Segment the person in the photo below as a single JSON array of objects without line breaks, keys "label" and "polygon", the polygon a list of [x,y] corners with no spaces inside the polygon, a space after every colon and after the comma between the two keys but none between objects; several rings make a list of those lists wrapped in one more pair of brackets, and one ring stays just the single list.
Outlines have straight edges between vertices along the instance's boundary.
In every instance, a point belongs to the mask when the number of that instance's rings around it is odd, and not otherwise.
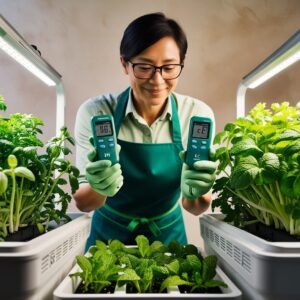
[{"label": "person", "polygon": [[[81,105],[76,116],[75,137],[77,144],[76,164],[82,175],[79,189],[74,195],[77,207],[84,212],[94,211],[92,219],[91,230],[86,246],[86,250],[98,240],[107,241],[113,239],[117,239],[128,245],[133,244],[137,235],[142,234],[148,237],[150,241],[157,240],[167,243],[173,239],[185,245],[187,240],[179,199],[182,191],[182,207],[194,215],[199,215],[209,207],[212,197],[209,191],[215,179],[216,163],[212,161],[199,161],[194,164],[194,168],[190,169],[184,162],[185,153],[183,150],[187,143],[190,118],[195,115],[209,117],[214,121],[214,114],[208,105],[197,99],[174,92],[184,65],[187,48],[187,41],[185,33],[176,21],[168,18],[162,13],[152,13],[141,16],[130,23],[124,32],[120,47],[120,58],[123,71],[129,77],[130,87],[120,93],[110,93],[91,98]],[[90,126],[91,116],[106,114],[114,116],[120,162],[112,165],[109,160],[96,160],[96,151],[90,138],[92,134]]]}]

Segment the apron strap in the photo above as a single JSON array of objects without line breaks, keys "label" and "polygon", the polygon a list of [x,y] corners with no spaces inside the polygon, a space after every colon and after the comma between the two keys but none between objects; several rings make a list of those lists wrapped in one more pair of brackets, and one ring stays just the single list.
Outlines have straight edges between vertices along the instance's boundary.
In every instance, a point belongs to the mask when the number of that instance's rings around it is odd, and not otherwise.
[{"label": "apron strap", "polygon": [[[131,89],[130,87],[120,94],[114,114],[114,119],[116,134],[117,138],[121,125],[121,124],[125,114],[129,95]],[[176,105],[175,98],[174,94],[171,94],[170,98],[171,102],[172,114],[172,134],[173,142],[182,144],[181,139],[181,132],[179,119],[177,110]]]},{"label": "apron strap", "polygon": [[102,207],[117,216],[130,220],[129,225],[128,223],[127,229],[131,232],[135,231],[137,227],[141,224],[142,225],[147,225],[149,229],[154,235],[155,236],[159,236],[161,232],[159,227],[156,225],[155,220],[161,219],[162,218],[172,213],[179,206],[178,202],[176,202],[174,206],[170,209],[164,213],[157,216],[151,218],[139,217],[134,216],[119,212],[108,205],[106,204]]}]

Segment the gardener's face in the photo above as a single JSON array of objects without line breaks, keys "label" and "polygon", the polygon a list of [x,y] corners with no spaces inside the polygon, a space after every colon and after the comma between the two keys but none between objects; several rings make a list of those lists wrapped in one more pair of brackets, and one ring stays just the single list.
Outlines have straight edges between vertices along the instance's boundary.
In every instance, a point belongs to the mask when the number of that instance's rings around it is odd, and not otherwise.
[{"label": "gardener's face", "polygon": [[[160,70],[156,69],[154,73],[151,70],[151,65],[158,66],[173,64],[180,64],[180,51],[174,39],[170,37],[165,37],[149,47],[126,63],[122,60],[125,73],[129,75],[130,82],[135,100],[139,103],[142,103],[147,106],[151,106],[162,105],[171,92],[175,90],[179,78],[167,80],[162,77],[174,77],[170,72],[175,72],[167,67],[163,70],[163,74],[161,74]],[[149,64],[149,66],[145,65],[135,65],[140,63],[145,64]],[[180,67],[176,66],[177,70],[180,71]],[[143,77],[151,77],[152,78],[145,78]]]}]

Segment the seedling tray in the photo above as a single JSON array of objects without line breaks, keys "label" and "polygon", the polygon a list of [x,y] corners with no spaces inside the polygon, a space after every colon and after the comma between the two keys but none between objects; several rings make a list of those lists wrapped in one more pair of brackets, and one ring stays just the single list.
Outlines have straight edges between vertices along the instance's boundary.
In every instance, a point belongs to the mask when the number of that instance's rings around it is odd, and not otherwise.
[{"label": "seedling tray", "polygon": [[209,214],[200,217],[200,225],[202,237],[204,239],[205,251],[207,255],[217,255],[219,264],[230,277],[243,292],[243,299],[268,300],[278,300],[286,299],[293,300],[300,299],[299,277],[300,263],[300,242],[269,242],[223,221],[225,215],[219,214]]},{"label": "seedling tray", "polygon": [[75,256],[83,253],[86,240],[89,234],[90,228],[90,218],[87,214],[81,213],[70,213],[71,221],[31,240],[26,242],[0,242],[0,268],[1,272],[0,291],[0,299],[28,300],[41,300],[52,299],[54,289],[69,271],[75,263]]},{"label": "seedling tray", "polygon": [[80,299],[84,300],[91,299],[163,299],[167,298],[168,300],[188,298],[191,299],[241,299],[241,294],[240,290],[239,290],[218,266],[216,270],[217,274],[215,279],[224,281],[228,286],[228,288],[220,288],[223,293],[215,294],[188,294],[180,293],[178,287],[167,288],[167,293],[150,293],[138,294],[126,293],[126,285],[120,287],[116,287],[113,293],[109,294],[74,294],[81,282],[81,278],[77,277],[72,279],[69,275],[73,273],[81,271],[80,267],[76,264],[73,269],[69,273],[66,277],[56,289],[54,292],[54,300],[73,299]]}]

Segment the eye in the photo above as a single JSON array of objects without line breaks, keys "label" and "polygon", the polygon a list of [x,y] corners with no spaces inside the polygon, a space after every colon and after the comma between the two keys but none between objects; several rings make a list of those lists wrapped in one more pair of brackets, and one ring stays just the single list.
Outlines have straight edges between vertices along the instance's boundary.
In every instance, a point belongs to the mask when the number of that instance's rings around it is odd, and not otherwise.
[{"label": "eye", "polygon": [[175,65],[168,65],[164,67],[163,70],[167,72],[170,71],[174,70],[176,67]]}]

